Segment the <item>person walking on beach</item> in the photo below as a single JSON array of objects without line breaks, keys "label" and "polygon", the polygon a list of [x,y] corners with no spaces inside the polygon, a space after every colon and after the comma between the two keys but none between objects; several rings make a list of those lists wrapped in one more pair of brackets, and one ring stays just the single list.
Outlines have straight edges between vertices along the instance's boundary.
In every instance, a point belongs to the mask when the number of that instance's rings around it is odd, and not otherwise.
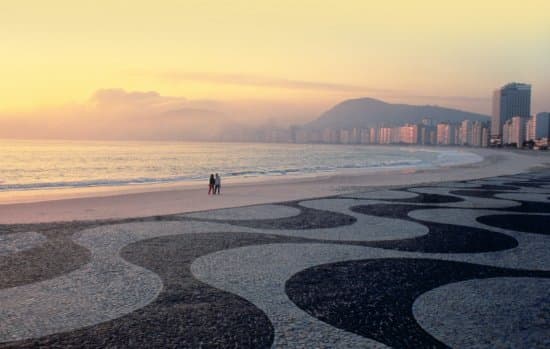
[{"label": "person walking on beach", "polygon": [[213,174],[211,174],[209,180],[209,188],[208,195],[215,194],[215,178]]},{"label": "person walking on beach", "polygon": [[216,173],[215,177],[215,181],[214,194],[216,194],[220,195],[221,179],[218,173]]}]

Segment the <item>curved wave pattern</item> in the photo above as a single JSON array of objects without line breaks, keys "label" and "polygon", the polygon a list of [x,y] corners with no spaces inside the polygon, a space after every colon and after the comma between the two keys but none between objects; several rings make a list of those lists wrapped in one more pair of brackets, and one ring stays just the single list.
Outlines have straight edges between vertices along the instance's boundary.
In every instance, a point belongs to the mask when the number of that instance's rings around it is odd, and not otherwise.
[{"label": "curved wave pattern", "polygon": [[[223,226],[211,223],[145,222],[100,227],[82,231],[74,235],[75,242],[91,251],[91,261],[78,269],[61,276],[38,282],[0,290],[0,310],[3,315],[0,321],[0,342],[18,341],[30,338],[36,338],[89,326],[114,319],[130,313],[147,305],[158,296],[163,287],[163,282],[159,276],[149,270],[127,262],[119,256],[119,251],[126,245],[142,240],[160,236],[210,231],[215,232],[221,230]],[[228,227],[224,231],[231,232],[236,230]]]},{"label": "curved wave pattern", "polygon": [[[483,348],[491,348],[495,342],[504,343],[508,347],[514,347],[539,348],[547,346],[547,334],[548,328],[544,326],[550,316],[546,307],[550,285],[550,278],[522,277],[496,277],[498,278],[475,279],[449,284],[434,289],[423,294],[414,301],[413,310],[414,318],[424,330],[439,340],[454,348],[468,347]],[[458,325],[462,328],[460,332],[455,331]],[[520,314],[517,316],[510,316],[510,314]]]},{"label": "curved wave pattern", "polygon": [[[37,244],[32,243],[32,248],[29,244],[25,247],[30,247],[0,257],[0,268],[1,272],[0,283],[0,289],[11,288],[15,287],[47,280],[67,274],[80,268],[90,261],[90,251],[71,240],[62,236],[61,238],[50,238]],[[20,235],[18,232],[13,235]]]},{"label": "curved wave pattern", "polygon": [[10,255],[18,252],[36,247],[45,242],[47,239],[44,235],[34,232],[26,232],[22,233],[14,233],[10,234],[0,235],[0,256]]},{"label": "curved wave pattern", "polygon": [[[270,230],[276,230],[285,235],[284,230],[299,230],[326,229],[349,225],[353,225],[357,219],[351,215],[334,212],[327,214],[323,211],[303,206],[295,202],[282,205],[277,205],[281,207],[274,212],[270,205],[256,206],[254,209],[259,216],[251,216],[247,219],[243,219],[243,216],[250,212],[251,208],[241,208],[231,209],[236,219],[229,219],[226,217],[220,219],[214,210],[214,215],[210,218],[201,215],[199,219],[192,215],[182,215],[182,217],[187,217],[200,220],[224,223],[246,227]],[[285,207],[294,211],[298,210],[299,214],[283,215],[278,219],[270,218],[273,214],[279,214]],[[298,235],[308,238],[307,233],[291,234]]]},{"label": "curved wave pattern", "polygon": [[[336,197],[156,218],[148,221],[98,223],[98,227],[79,231],[76,223],[72,238],[45,239],[31,233],[4,234],[0,246],[0,346],[13,348],[66,346],[79,347],[234,347],[252,348],[278,347],[464,347],[477,345],[542,347],[547,339],[541,329],[550,326],[550,318],[530,315],[533,309],[550,309],[550,300],[544,295],[550,276],[550,240],[545,224],[550,215],[547,172],[470,181],[435,184],[428,186],[352,193]],[[442,309],[455,314],[450,321],[428,309]],[[521,324],[501,335],[507,324]],[[516,287],[510,280],[520,280],[525,287]],[[471,297],[472,286],[482,296]],[[513,309],[504,315],[497,309]],[[471,342],[472,335],[484,342]],[[484,309],[483,314],[476,314],[474,309]]]},{"label": "curved wave pattern", "polygon": [[352,210],[356,212],[374,216],[384,216],[391,215],[394,217],[415,222],[419,222],[427,226],[429,230],[428,234],[423,236],[409,239],[374,242],[369,243],[370,246],[383,248],[396,249],[406,251],[416,251],[436,253],[473,253],[498,251],[515,248],[518,244],[517,240],[507,235],[489,230],[471,227],[467,228],[463,226],[429,221],[422,221],[409,216],[410,212],[418,209],[419,207],[415,206],[396,204],[393,205],[381,204],[376,205],[360,206],[353,207]]},{"label": "curved wave pattern", "polygon": [[[350,261],[322,265],[304,270],[292,276],[286,283],[286,293],[295,304],[309,314],[336,327],[368,338],[372,338],[392,347],[415,347],[446,348],[447,345],[434,338],[419,326],[412,313],[413,302],[424,293],[442,285],[470,279],[482,279],[500,277],[548,277],[550,282],[550,272],[529,272],[447,261],[424,259],[395,258],[370,260]],[[443,298],[442,304],[448,300]]]}]

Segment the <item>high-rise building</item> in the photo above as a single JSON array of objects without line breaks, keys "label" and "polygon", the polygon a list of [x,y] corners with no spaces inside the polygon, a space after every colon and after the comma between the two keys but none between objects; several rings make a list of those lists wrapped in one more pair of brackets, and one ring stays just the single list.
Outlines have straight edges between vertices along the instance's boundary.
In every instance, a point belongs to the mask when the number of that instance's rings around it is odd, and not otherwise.
[{"label": "high-rise building", "polygon": [[530,118],[527,125],[527,140],[533,140],[546,138],[550,138],[550,113],[546,112],[538,113]]},{"label": "high-rise building", "polygon": [[419,129],[420,136],[419,137],[419,143],[425,145],[423,144],[428,144],[435,145],[437,142],[437,131],[436,127],[430,126],[426,126],[422,124]]},{"label": "high-rise building", "polygon": [[381,144],[390,144],[391,142],[391,134],[392,128],[390,127],[381,127],[379,128],[378,143]]},{"label": "high-rise building", "polygon": [[440,145],[453,145],[455,144],[456,136],[456,126],[452,124],[448,123],[441,123],[437,124],[437,144]]},{"label": "high-rise building", "polygon": [[428,130],[428,143],[432,145],[436,145],[437,143],[437,127],[433,127],[429,129]]},{"label": "high-rise building", "polygon": [[482,138],[481,147],[488,147],[490,143],[490,129],[487,127],[483,127],[482,130]]},{"label": "high-rise building", "polygon": [[397,144],[401,142],[400,135],[401,127],[397,126],[395,126],[391,128],[390,137],[390,143],[395,144]]},{"label": "high-rise building", "polygon": [[419,136],[418,131],[418,125],[414,124],[407,124],[405,125],[400,127],[399,136],[399,143],[413,144],[417,144]]},{"label": "high-rise building", "polygon": [[460,131],[459,144],[462,145],[473,145],[472,132],[472,122],[469,120],[463,120],[460,127]]},{"label": "high-rise building", "polygon": [[379,130],[377,127],[373,127],[371,128],[370,129],[370,134],[369,139],[371,144],[378,144],[379,142]]},{"label": "high-rise building", "polygon": [[542,112],[536,114],[537,122],[536,133],[536,137],[539,138],[545,138],[550,139],[550,112]]},{"label": "high-rise building", "polygon": [[493,102],[491,135],[492,141],[497,144],[503,143],[503,126],[505,122],[515,116],[526,117],[530,117],[531,89],[531,85],[520,83],[510,83],[494,91],[493,98]]},{"label": "high-rise building", "polygon": [[512,136],[511,137],[512,125],[512,120],[510,119],[505,121],[502,127],[502,136],[501,143],[504,144],[510,144]]},{"label": "high-rise building", "polygon": [[526,126],[526,140],[529,141],[534,141],[536,138],[536,120],[535,116],[531,116],[527,121]]},{"label": "high-rise building", "polygon": [[524,147],[523,146],[523,144],[525,140],[526,130],[525,132],[525,127],[527,122],[527,118],[525,117],[516,116],[512,118],[511,143],[515,143],[518,148]]},{"label": "high-rise building", "polygon": [[350,130],[350,143],[355,144],[359,144],[361,140],[361,130],[357,128],[354,128]]},{"label": "high-rise building", "polygon": [[361,129],[360,132],[360,143],[363,144],[367,144],[371,143],[370,138],[370,129]]},{"label": "high-rise building", "polygon": [[341,144],[349,144],[350,142],[350,131],[346,129],[340,129],[339,132],[339,139]]},{"label": "high-rise building", "polygon": [[424,126],[433,127],[437,126],[436,125],[436,123],[432,118],[428,117],[424,117],[421,122]]},{"label": "high-rise building", "polygon": [[472,141],[471,145],[475,147],[481,147],[483,134],[483,125],[482,123],[478,121],[474,121],[472,124]]}]

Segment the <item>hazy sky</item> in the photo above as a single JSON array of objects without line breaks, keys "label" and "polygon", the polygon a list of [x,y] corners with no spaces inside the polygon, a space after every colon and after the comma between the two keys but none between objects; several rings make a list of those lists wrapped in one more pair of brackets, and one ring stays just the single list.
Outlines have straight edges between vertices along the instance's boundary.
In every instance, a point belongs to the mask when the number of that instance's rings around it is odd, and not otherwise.
[{"label": "hazy sky", "polygon": [[[513,80],[533,84],[533,111],[550,110],[550,1],[480,1],[321,1],[220,1],[162,0],[150,1],[20,0],[0,2],[0,40],[1,44],[0,87],[0,136],[32,137],[47,130],[53,134],[68,132],[92,138],[102,127],[116,137],[126,125],[135,132],[155,132],[155,127],[168,128],[173,119],[189,128],[197,127],[207,120],[233,119],[252,124],[271,122],[283,125],[310,119],[342,99],[370,96],[393,102],[443,105],[484,113],[490,113],[490,97],[493,89]],[[143,128],[138,130],[135,120],[144,120]]]}]

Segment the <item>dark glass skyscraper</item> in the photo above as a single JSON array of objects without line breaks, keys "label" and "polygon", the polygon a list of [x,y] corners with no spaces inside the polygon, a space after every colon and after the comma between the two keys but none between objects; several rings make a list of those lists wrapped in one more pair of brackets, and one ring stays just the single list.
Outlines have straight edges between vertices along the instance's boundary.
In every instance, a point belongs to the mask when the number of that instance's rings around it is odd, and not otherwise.
[{"label": "dark glass skyscraper", "polygon": [[505,122],[515,116],[528,117],[530,116],[531,93],[531,85],[520,83],[510,83],[494,91],[493,100],[492,120],[491,131],[491,137],[494,142],[502,142],[502,127]]}]

